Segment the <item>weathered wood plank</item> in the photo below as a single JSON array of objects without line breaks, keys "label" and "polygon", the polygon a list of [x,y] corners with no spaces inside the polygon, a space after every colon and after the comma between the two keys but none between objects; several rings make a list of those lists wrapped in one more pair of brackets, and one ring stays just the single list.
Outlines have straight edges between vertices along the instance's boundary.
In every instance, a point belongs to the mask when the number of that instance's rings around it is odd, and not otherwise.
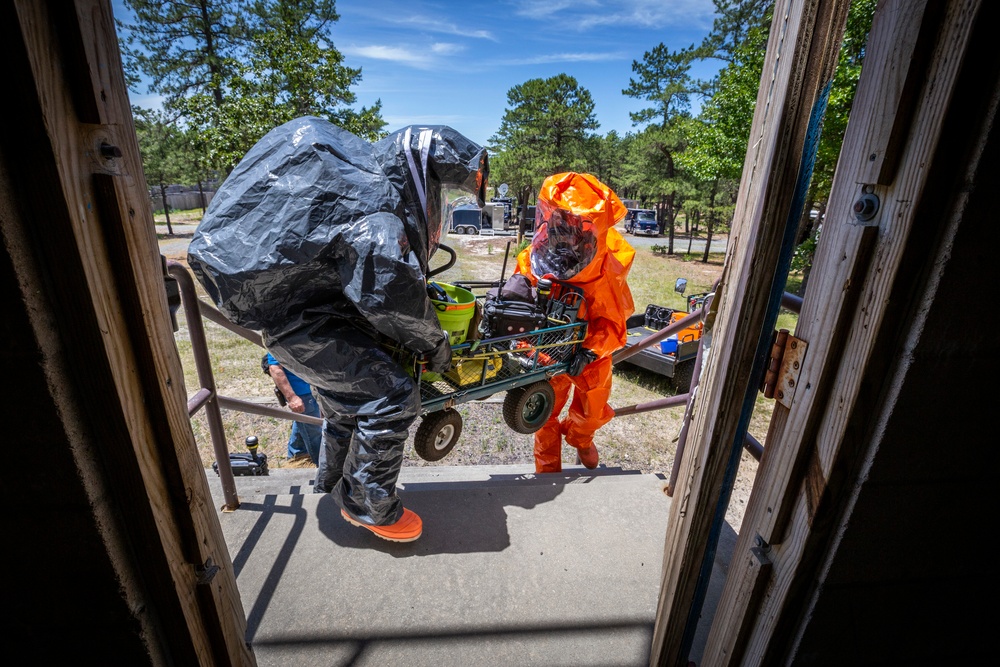
[{"label": "weathered wood plank", "polygon": [[[245,619],[230,560],[188,420],[182,368],[173,340],[156,240],[121,64],[110,4],[105,0],[78,0],[74,4],[24,2],[15,4],[50,145],[35,150],[51,149],[58,178],[44,185],[47,197],[61,198],[66,217],[51,221],[63,252],[72,253],[82,273],[51,272],[56,283],[68,281],[67,294],[84,291],[87,296],[69,307],[79,309],[81,326],[93,322],[103,343],[88,356],[86,363],[95,367],[95,377],[108,376],[111,391],[89,395],[86,409],[121,427],[114,435],[115,443],[102,451],[110,475],[121,482],[115,497],[146,506],[141,513],[124,507],[120,518],[126,525],[142,516],[152,516],[152,525],[131,525],[136,537],[153,541],[168,572],[154,573],[157,562],[142,563],[149,576],[168,575],[194,650],[202,664],[254,664],[253,656],[245,643]],[[198,586],[199,574],[209,560],[221,568],[208,585]],[[120,148],[123,156],[110,159],[101,154],[102,143]]]},{"label": "weathered wood plank", "polygon": [[[738,555],[753,547],[758,536],[770,546],[774,568],[764,607],[760,610],[742,664],[758,664],[787,637],[777,638],[785,598],[799,577],[810,576],[798,570],[806,556],[806,543],[829,529],[815,514],[835,469],[850,452],[843,451],[851,418],[864,408],[855,404],[867,370],[882,363],[872,358],[874,346],[883,330],[888,301],[913,220],[915,202],[926,187],[927,165],[936,147],[953,84],[967,40],[979,1],[948,1],[944,17],[901,16],[912,11],[909,3],[889,2],[880,6],[869,46],[875,68],[864,67],[855,106],[862,111],[851,117],[807,294],[795,334],[810,344],[791,411],[776,411],[735,551]],[[876,44],[892,52],[892,57],[912,60],[912,49],[893,46],[912,42],[916,24],[936,26],[938,33],[928,71],[908,73],[930,83],[922,88],[916,111],[902,103],[891,105],[898,118],[884,119],[866,111],[866,100],[875,105],[887,77],[910,64],[888,62],[885,54],[875,53]],[[874,146],[898,145],[899,156],[891,170],[882,165],[878,173],[896,175],[880,194],[881,210],[874,221],[879,227],[865,229],[854,224],[853,205],[859,193],[855,175],[866,172]],[[742,623],[741,612],[749,613],[745,582],[728,580],[719,607],[727,610],[712,627],[705,653],[706,662],[731,654],[731,640]],[[904,142],[887,136],[902,127],[909,128]],[[929,13],[941,9],[933,3],[921,3]]]},{"label": "weathered wood plank", "polygon": [[[870,126],[866,145],[854,147],[866,155],[866,159],[859,162],[855,183],[886,185],[892,183],[900,156],[901,145],[908,133],[911,117],[901,111],[912,107],[912,99],[922,85],[922,80],[926,45],[917,41],[926,42],[936,30],[934,25],[940,18],[938,10],[940,2],[936,0],[928,5],[928,0],[891,0],[880,5],[877,19],[873,23],[864,65],[867,77],[878,82],[878,86],[869,86],[867,90],[858,90],[853,108],[858,111],[859,120]],[[919,39],[923,26],[924,40]]]},{"label": "weathered wood plank", "polygon": [[710,347],[695,406],[694,417],[669,519],[663,578],[651,664],[684,666],[698,610],[693,603],[726,473],[743,442],[744,403],[753,397],[759,377],[753,377],[762,340],[765,348],[771,338],[767,321],[784,285],[774,286],[786,227],[799,217],[793,208],[809,126],[834,68],[849,3],[842,1],[776,2],[765,63],[722,281],[712,309],[716,311]]}]

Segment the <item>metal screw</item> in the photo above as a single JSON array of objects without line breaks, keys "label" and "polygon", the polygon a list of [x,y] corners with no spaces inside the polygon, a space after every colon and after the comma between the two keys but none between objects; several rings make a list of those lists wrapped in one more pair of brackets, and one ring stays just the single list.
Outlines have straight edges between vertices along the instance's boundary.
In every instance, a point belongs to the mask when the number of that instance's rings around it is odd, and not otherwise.
[{"label": "metal screw", "polygon": [[107,159],[119,158],[122,157],[123,153],[119,147],[106,143],[102,143],[100,147],[100,152],[103,157]]},{"label": "metal screw", "polygon": [[781,400],[785,397],[784,396],[783,391],[780,391],[780,389],[777,393],[778,399]]},{"label": "metal screw", "polygon": [[860,221],[868,221],[874,218],[879,208],[879,198],[873,194],[865,193],[855,203],[853,207],[856,219]]}]

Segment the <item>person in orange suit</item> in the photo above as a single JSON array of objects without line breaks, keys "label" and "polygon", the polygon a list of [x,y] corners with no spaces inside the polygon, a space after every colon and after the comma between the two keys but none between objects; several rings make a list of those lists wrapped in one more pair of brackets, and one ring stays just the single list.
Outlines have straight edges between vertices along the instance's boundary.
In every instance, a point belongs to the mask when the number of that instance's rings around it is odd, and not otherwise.
[{"label": "person in orange suit", "polygon": [[[581,463],[591,469],[598,467],[599,454],[593,440],[595,432],[615,415],[608,403],[612,384],[612,353],[625,345],[627,336],[626,320],[635,310],[627,278],[636,252],[613,226],[626,215],[627,209],[612,190],[592,175],[568,172],[550,176],[543,182],[536,207],[536,229],[530,245],[518,255],[516,272],[525,275],[535,286],[539,278],[550,278],[554,283],[553,296],[561,289],[582,292],[583,302],[577,317],[587,321],[587,332],[579,351],[569,360],[567,372],[550,379],[556,395],[552,416],[534,436],[534,454],[537,473],[561,472],[562,439],[577,450]],[[566,417],[559,418],[572,390],[573,396]]]}]

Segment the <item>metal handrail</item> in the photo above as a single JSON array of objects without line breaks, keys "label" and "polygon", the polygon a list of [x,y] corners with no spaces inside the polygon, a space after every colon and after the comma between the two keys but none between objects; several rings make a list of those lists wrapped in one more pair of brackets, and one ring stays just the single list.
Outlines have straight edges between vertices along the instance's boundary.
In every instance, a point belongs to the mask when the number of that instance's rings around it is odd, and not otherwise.
[{"label": "metal handrail", "polygon": [[198,300],[193,280],[183,265],[173,260],[166,260],[168,274],[177,281],[190,335],[197,374],[201,388],[188,403],[189,418],[204,406],[209,430],[218,466],[218,472],[225,502],[222,511],[235,511],[240,505],[229,456],[214,377],[208,352],[207,342],[201,317],[197,306]]},{"label": "metal handrail", "polygon": [[[198,298],[192,278],[184,265],[172,260],[166,260],[168,274],[177,280],[181,298],[188,324],[196,367],[201,387],[188,401],[189,418],[204,407],[216,458],[225,504],[222,511],[233,511],[240,506],[221,417],[221,408],[322,426],[324,419],[295,413],[217,394],[202,318],[208,319],[264,349],[263,340],[259,333],[232,323],[219,311]],[[614,409],[615,417],[624,416],[684,405],[686,406],[673,463],[666,490],[668,496],[672,495],[678,470],[686,444],[686,438],[691,419],[692,400],[698,383],[702,360],[702,343],[699,341],[689,392],[640,404]],[[612,363],[616,364],[686,328],[704,319],[706,305],[633,345],[616,351],[612,356]],[[763,445],[747,432],[744,437],[744,448],[759,462],[763,452]],[[796,313],[801,313],[802,298],[784,291],[781,301],[781,306]]]},{"label": "metal handrail", "polygon": [[240,505],[231,465],[221,413],[221,408],[322,426],[323,419],[217,394],[202,317],[210,320],[251,342],[263,348],[263,341],[260,334],[232,323],[222,313],[198,298],[193,280],[184,264],[171,260],[166,260],[168,274],[177,281],[190,335],[197,374],[201,386],[189,400],[187,406],[189,418],[204,408],[215,455],[225,503],[222,511],[235,511]]},{"label": "metal handrail", "polygon": [[[624,416],[684,405],[686,406],[670,475],[666,489],[666,495],[672,496],[678,470],[686,445],[686,438],[691,419],[693,397],[698,383],[702,361],[702,342],[699,340],[690,387],[688,393],[614,409],[615,417]],[[618,350],[612,356],[612,364],[620,362],[648,347],[657,343],[703,319],[707,305],[680,319],[630,347]],[[764,446],[748,432],[744,434],[744,447],[758,462],[762,457]],[[803,298],[784,291],[781,301],[781,306],[797,314],[801,312]]]}]

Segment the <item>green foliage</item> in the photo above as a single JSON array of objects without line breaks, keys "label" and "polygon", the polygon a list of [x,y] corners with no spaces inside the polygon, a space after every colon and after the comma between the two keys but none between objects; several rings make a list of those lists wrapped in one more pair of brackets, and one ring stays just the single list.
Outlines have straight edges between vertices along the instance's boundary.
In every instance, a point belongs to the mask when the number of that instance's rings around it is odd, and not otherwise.
[{"label": "green foliage", "polygon": [[624,168],[626,160],[628,147],[631,142],[631,136],[622,139],[613,129],[606,136],[594,135],[587,138],[586,145],[586,153],[587,171],[617,192],[620,196],[625,197],[624,193],[627,186]]},{"label": "green foliage", "polygon": [[161,187],[178,182],[185,172],[184,145],[184,138],[174,125],[168,121],[162,112],[136,108],[134,111],[136,132],[147,185]]},{"label": "green foliage", "polygon": [[[711,32],[700,45],[673,50],[661,42],[631,64],[633,75],[621,93],[643,101],[645,107],[631,115],[638,133],[598,135],[592,94],[567,74],[529,80],[509,90],[502,124],[489,141],[491,184],[507,183],[520,208],[533,201],[544,177],[567,170],[591,172],[625,198],[638,200],[645,206],[660,205],[664,230],[681,219],[719,231],[731,220],[752,124],[771,23],[774,0],[714,0],[717,15]],[[147,176],[198,181],[212,169],[230,169],[269,129],[301,115],[320,115],[370,141],[385,135],[380,103],[356,110],[353,88],[361,84],[361,69],[348,67],[330,39],[330,28],[340,19],[332,0],[123,0],[136,16],[131,24],[120,23],[127,78],[134,84],[142,73],[152,80],[150,91],[164,95],[166,113],[154,121],[143,118],[147,154],[153,155],[151,128],[157,124],[175,125],[169,150],[163,145],[154,150],[161,156],[149,164]],[[865,51],[876,0],[853,0],[850,9],[839,64],[834,77],[807,203],[824,210]],[[696,81],[689,74],[695,60],[719,59],[726,64],[713,82]],[[690,117],[690,104],[697,95],[703,99],[698,117]],[[810,220],[804,216],[799,238],[811,236]],[[164,151],[183,155],[167,161]]]},{"label": "green foliage", "polygon": [[508,105],[496,134],[489,141],[491,160],[491,182],[507,182],[516,192],[536,191],[546,176],[572,170],[586,170],[585,156],[590,133],[598,127],[594,112],[594,104],[590,91],[579,86],[575,78],[563,74],[546,79],[532,79],[509,90],[507,94]]},{"label": "green foliage", "polygon": [[123,60],[128,80],[137,83],[143,73],[152,80],[148,90],[165,96],[165,109],[172,109],[181,99],[194,94],[208,94],[220,103],[224,94],[220,84],[226,78],[226,71],[238,52],[241,39],[238,25],[240,18],[239,3],[234,0],[200,0],[193,2],[182,0],[124,0],[124,4],[135,16],[135,23],[117,22],[119,30],[124,36],[122,42]]},{"label": "green foliage", "polygon": [[810,235],[801,243],[794,250],[790,265],[791,271],[798,272],[807,271],[811,264],[818,242],[820,234],[818,228],[814,233]]},{"label": "green foliage", "polygon": [[204,152],[192,163],[230,170],[264,133],[285,122],[304,115],[320,116],[371,141],[382,137],[385,123],[381,116],[381,102],[355,111],[356,96],[350,89],[361,81],[361,70],[345,66],[329,35],[331,26],[339,19],[334,0],[259,0],[250,3],[236,0],[201,0],[197,2],[126,0],[126,5],[135,12],[135,23],[118,25],[125,35],[123,53],[131,82],[141,73],[151,77],[150,91],[165,95],[164,107],[170,111],[184,131],[196,134],[187,144]]},{"label": "green foliage", "polygon": [[266,99],[276,110],[273,126],[301,116],[312,115],[324,117],[366,139],[376,140],[382,137],[385,123],[379,115],[380,101],[372,109],[364,108],[357,112],[348,107],[356,102],[356,95],[349,89],[361,81],[361,70],[344,66],[341,53],[328,45],[328,30],[339,18],[335,11],[333,0],[312,0],[293,3],[275,0],[257,0],[247,18],[246,32],[254,38],[248,51],[249,59],[249,74],[255,85],[257,95]]},{"label": "green foliage", "polygon": [[635,126],[658,120],[660,125],[664,127],[677,118],[686,116],[690,107],[690,95],[696,90],[689,73],[693,61],[697,53],[693,46],[680,51],[670,52],[664,44],[660,43],[650,51],[645,52],[643,61],[633,61],[632,70],[638,75],[636,79],[630,79],[628,88],[622,91],[623,95],[648,101],[651,106],[629,115]]},{"label": "green foliage", "polygon": [[699,49],[701,57],[718,59],[728,64],[734,61],[734,54],[748,39],[749,32],[755,29],[761,29],[766,32],[769,28],[774,0],[713,0],[716,10],[716,15],[711,32],[703,41]]},{"label": "green foliage", "polygon": [[[678,160],[699,179],[705,181],[723,178],[738,181],[741,175],[756,103],[766,50],[770,13],[753,25],[740,27],[731,19],[722,23],[737,35],[743,35],[741,41],[724,47],[729,55],[729,63],[720,73],[713,85],[714,94],[705,103],[697,121],[692,124],[690,149]],[[715,0],[718,6],[722,0]]]}]

